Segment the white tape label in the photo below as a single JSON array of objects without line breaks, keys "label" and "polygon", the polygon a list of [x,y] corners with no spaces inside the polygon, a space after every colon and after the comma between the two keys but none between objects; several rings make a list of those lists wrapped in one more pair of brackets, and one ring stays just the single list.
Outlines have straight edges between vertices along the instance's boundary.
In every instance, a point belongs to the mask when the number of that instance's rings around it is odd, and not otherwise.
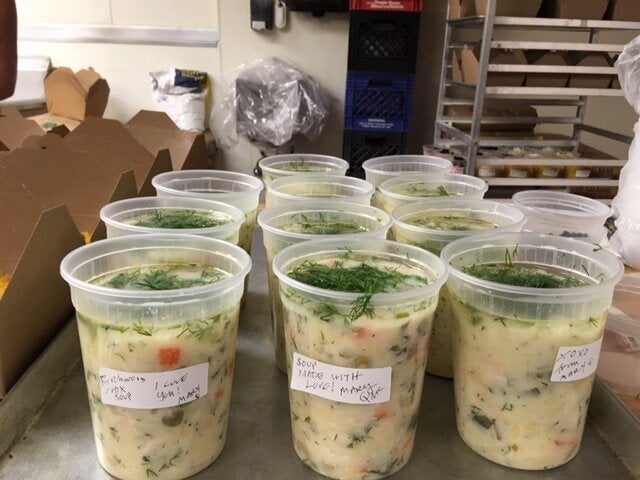
[{"label": "white tape label", "polygon": [[602,336],[601,338],[589,344],[585,345],[565,347],[559,347],[551,377],[551,382],[566,382],[578,380],[588,377],[596,371],[602,342]]},{"label": "white tape label", "polygon": [[309,393],[327,399],[344,403],[357,404],[373,404],[386,402],[390,400],[392,367],[360,369],[340,367],[321,362],[294,352],[291,376],[291,389]]},{"label": "white tape label", "polygon": [[120,371],[102,367],[100,371],[101,399],[104,404],[136,409],[148,409],[172,407],[185,404],[198,399],[206,395],[208,388],[208,362],[184,368],[165,372],[143,373],[136,373]]}]

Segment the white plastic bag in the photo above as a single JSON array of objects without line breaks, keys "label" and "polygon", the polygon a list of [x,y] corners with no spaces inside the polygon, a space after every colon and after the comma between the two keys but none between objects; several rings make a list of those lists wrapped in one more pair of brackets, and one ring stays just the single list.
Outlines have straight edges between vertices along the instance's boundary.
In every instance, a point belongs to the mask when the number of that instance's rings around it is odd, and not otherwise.
[{"label": "white plastic bag", "polygon": [[243,134],[252,142],[264,148],[280,147],[288,143],[295,134],[301,134],[312,141],[320,135],[329,112],[327,99],[320,86],[315,80],[293,65],[276,57],[265,57],[255,59],[239,66],[226,86],[222,99],[215,104],[211,117],[210,126],[219,147],[225,149],[231,148],[237,144],[239,134]]},{"label": "white plastic bag", "polygon": [[[640,209],[637,204],[640,199],[640,118],[634,127],[634,139],[629,150],[629,160],[621,170],[618,193],[612,203],[616,229],[610,240],[610,245],[622,258],[626,264],[635,268],[640,268]],[[640,117],[640,35],[625,46],[616,63],[619,78],[624,95],[628,102]]]},{"label": "white plastic bag", "polygon": [[167,114],[180,129],[203,132],[205,125],[205,98],[208,86],[208,77],[206,73],[192,70],[184,70],[172,68],[171,69],[150,73],[152,81],[152,97],[157,108]]}]

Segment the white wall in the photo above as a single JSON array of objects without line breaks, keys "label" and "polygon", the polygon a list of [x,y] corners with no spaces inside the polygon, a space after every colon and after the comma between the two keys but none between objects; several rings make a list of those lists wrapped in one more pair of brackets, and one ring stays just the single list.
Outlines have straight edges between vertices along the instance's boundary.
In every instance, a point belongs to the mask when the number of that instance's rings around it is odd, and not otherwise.
[{"label": "white wall", "polygon": [[[330,115],[328,123],[320,137],[315,142],[309,142],[303,139],[296,142],[296,151],[310,153],[320,153],[340,156],[342,143],[343,111],[347,63],[348,41],[348,13],[328,14],[321,18],[312,17],[309,13],[293,12],[289,14],[287,27],[283,30],[263,31],[259,32],[250,29],[250,8],[249,1],[229,0],[219,0],[221,69],[224,75],[230,75],[241,63],[254,58],[266,56],[277,56],[295,63],[304,71],[316,79],[332,98]],[[223,152],[222,167],[250,173],[260,156],[258,149],[243,140],[236,148]],[[215,96],[219,91],[222,82],[217,82]]]},{"label": "white wall", "polygon": [[[91,66],[108,80],[111,90],[110,98],[105,116],[125,121],[141,109],[154,109],[148,72],[174,67],[194,69],[208,72],[214,78],[220,75],[219,51],[215,48],[203,48],[139,45],[70,43],[19,41],[19,55],[43,55],[51,57],[54,66],[68,66],[75,70]],[[218,28],[217,0],[191,0],[184,2],[169,0],[62,0],[55,2],[40,0],[17,0],[19,23],[74,23],[116,25],[133,25],[173,27]]]}]

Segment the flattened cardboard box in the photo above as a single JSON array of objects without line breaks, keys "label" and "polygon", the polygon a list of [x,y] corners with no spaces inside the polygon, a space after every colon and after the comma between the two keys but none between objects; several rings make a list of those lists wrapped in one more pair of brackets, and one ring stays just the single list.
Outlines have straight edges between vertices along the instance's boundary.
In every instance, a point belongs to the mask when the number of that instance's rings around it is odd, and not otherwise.
[{"label": "flattened cardboard box", "polygon": [[83,244],[82,239],[67,209],[62,205],[46,207],[4,171],[0,171],[0,224],[12,227],[0,229],[0,271],[11,278],[0,300],[0,399],[4,396],[26,370],[40,352],[69,318],[72,312],[69,288],[59,274],[59,265],[65,255]]},{"label": "flattened cardboard box", "polygon": [[169,149],[172,163],[173,170],[202,169],[208,168],[208,155],[203,133],[180,130],[174,122],[163,112],[141,110],[126,123],[126,127],[136,140],[146,147],[154,156],[164,149]]},{"label": "flattened cardboard box", "polygon": [[545,0],[542,9],[542,15],[547,17],[569,19],[584,19],[601,20],[604,16],[610,0]]},{"label": "flattened cardboard box", "polygon": [[[465,84],[477,85],[479,76],[479,52],[469,48],[465,48],[460,51],[463,80]],[[525,73],[487,73],[487,79],[486,86],[520,86],[524,83],[525,77]],[[494,64],[508,64],[525,65],[527,62],[522,50],[515,50],[511,51],[505,50],[493,50],[491,54],[489,63]]]},{"label": "flattened cardboard box", "polygon": [[606,14],[606,18],[617,21],[621,21],[640,22],[640,7],[637,0],[612,0],[612,1]]},{"label": "flattened cardboard box", "polygon": [[171,159],[168,150],[161,150],[152,155],[142,144],[140,144],[120,121],[91,117],[84,121],[75,129],[63,138],[66,147],[76,151],[86,153],[100,162],[103,168],[117,174],[130,170],[134,172],[137,191],[140,196],[155,196],[155,191],[150,180],[157,174],[172,170]]},{"label": "flattened cardboard box", "polygon": [[82,120],[90,116],[101,117],[106,109],[110,91],[107,81],[92,69],[83,69],[74,73],[69,67],[59,67],[51,71],[44,81],[47,112],[77,120]]},{"label": "flattened cardboard box", "polygon": [[[496,16],[536,17],[540,8],[543,0],[497,0],[496,9]],[[487,4],[487,0],[475,0],[475,15],[485,15]]]},{"label": "flattened cardboard box", "polygon": [[[580,53],[574,52],[566,55],[567,63],[577,66],[606,67],[611,67],[611,59],[606,53],[602,52]],[[599,88],[603,89],[608,88],[612,79],[612,75],[587,74],[571,74],[569,79],[568,86],[572,88]],[[638,6],[640,9],[640,2]]]},{"label": "flattened cardboard box", "polygon": [[[534,87],[565,87],[569,78],[569,74],[555,73],[526,73],[525,86]],[[529,51],[524,53],[529,64],[535,65],[567,66],[565,58],[559,52]]]},{"label": "flattened cardboard box", "polygon": [[88,239],[97,240],[106,237],[106,229],[99,217],[99,211],[105,205],[113,201],[136,196],[135,178],[131,170],[124,172],[105,168],[100,160],[84,152],[72,150],[65,144],[63,139],[52,133],[41,137],[26,139],[23,147],[15,149],[3,156],[0,169],[15,179],[26,188],[46,206],[66,205],[79,231]]},{"label": "flattened cardboard box", "polygon": [[6,106],[0,108],[0,144],[5,147],[0,146],[0,150],[10,150],[19,146],[26,137],[33,135],[44,135],[45,131],[34,121],[23,117],[17,108]]}]

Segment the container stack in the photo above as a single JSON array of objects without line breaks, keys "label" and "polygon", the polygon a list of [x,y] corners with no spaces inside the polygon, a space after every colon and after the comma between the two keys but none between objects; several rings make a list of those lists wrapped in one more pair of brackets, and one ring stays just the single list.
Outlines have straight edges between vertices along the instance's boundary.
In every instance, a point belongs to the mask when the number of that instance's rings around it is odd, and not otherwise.
[{"label": "container stack", "polygon": [[348,70],[346,83],[343,158],[350,163],[348,175],[365,178],[361,163],[369,158],[406,153],[412,110],[416,57],[422,0],[351,0]]}]

